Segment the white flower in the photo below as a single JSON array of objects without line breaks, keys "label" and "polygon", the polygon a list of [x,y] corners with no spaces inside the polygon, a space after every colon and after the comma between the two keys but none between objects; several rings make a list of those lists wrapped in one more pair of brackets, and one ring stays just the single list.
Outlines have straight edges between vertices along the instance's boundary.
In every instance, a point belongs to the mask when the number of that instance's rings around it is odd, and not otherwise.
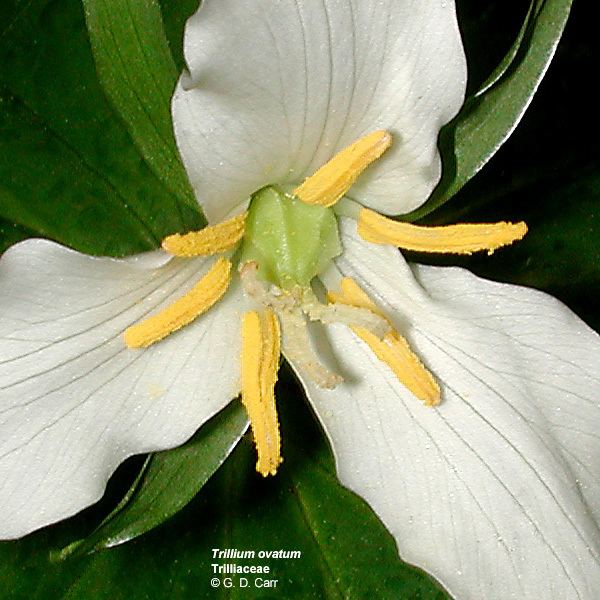
[{"label": "white flower", "polygon": [[[492,250],[523,235],[521,225],[424,230],[388,221],[360,205],[388,214],[404,213],[422,204],[440,178],[437,132],[456,112],[464,96],[465,64],[452,1],[444,0],[207,0],[187,24],[185,46],[189,72],[182,77],[172,104],[178,146],[201,205],[213,227],[196,234],[167,238],[163,246],[175,255],[223,250],[221,259],[174,258],[162,250],[124,260],[90,258],[44,240],[30,240],[12,247],[0,261],[0,535],[9,539],[69,516],[97,500],[116,465],[132,454],[180,445],[243,389],[259,453],[259,469],[264,475],[278,469],[279,443],[272,389],[276,377],[280,323],[284,347],[330,440],[341,482],[364,498],[394,535],[402,558],[430,572],[458,599],[595,598],[600,587],[599,548],[600,338],[558,301],[537,291],[480,280],[462,269],[408,265],[392,243],[429,250]],[[313,347],[304,332],[305,315],[320,322]],[[302,279],[316,275],[335,303],[325,308],[322,291]],[[283,244],[276,227],[291,226],[289,241],[301,235],[302,244]],[[304,179],[358,139],[358,144],[303,183]],[[335,207],[336,199],[371,161],[370,166]],[[316,207],[277,193],[274,184]],[[242,260],[242,279],[232,274],[231,265]]]}]

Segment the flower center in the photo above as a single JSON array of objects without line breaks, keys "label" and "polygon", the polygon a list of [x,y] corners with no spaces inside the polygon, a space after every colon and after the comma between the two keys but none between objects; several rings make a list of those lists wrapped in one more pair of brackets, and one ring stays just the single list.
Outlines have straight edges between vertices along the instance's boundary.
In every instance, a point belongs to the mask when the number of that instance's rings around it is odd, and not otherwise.
[{"label": "flower center", "polygon": [[268,186],[252,197],[246,221],[246,228],[241,248],[239,263],[243,265],[247,262],[256,262],[259,268],[258,273],[259,277],[274,284],[283,289],[290,289],[297,286],[308,287],[310,283],[342,250],[339,238],[337,220],[333,210],[320,205],[309,205],[290,195]]},{"label": "flower center", "polygon": [[[369,243],[388,244],[416,251],[468,254],[483,250],[491,254],[496,249],[522,238],[527,230],[525,223],[464,224],[441,227],[422,227],[392,220],[347,199],[333,208],[367,167],[381,156],[391,144],[391,135],[385,131],[376,131],[361,138],[340,152],[289,194],[274,187],[266,187],[253,195],[248,211],[222,223],[183,235],[175,234],[163,239],[162,246],[166,252],[179,257],[208,256],[224,252],[234,253],[246,296],[260,307],[260,311],[249,311],[242,318],[241,396],[250,419],[258,454],[257,470],[264,476],[275,473],[282,460],[274,391],[279,363],[280,344],[295,367],[322,388],[332,388],[342,382],[342,378],[322,364],[310,341],[307,322],[340,323],[348,326],[392,372],[401,383],[426,405],[433,406],[440,402],[441,394],[438,384],[390,321],[352,279],[322,275],[342,251],[335,213],[356,219],[358,234]],[[146,348],[191,322],[212,307],[225,294],[231,280],[232,262],[222,256],[191,290],[170,306],[124,331],[124,341],[129,348]],[[312,284],[320,276],[326,288],[326,299],[320,301]]]},{"label": "flower center", "polygon": [[309,376],[320,388],[332,389],[344,380],[340,376],[326,368],[319,360],[311,345],[306,321],[319,321],[324,324],[340,323],[367,331],[376,339],[383,338],[391,328],[386,319],[378,314],[369,306],[345,304],[322,304],[311,288],[298,285],[288,290],[283,290],[274,285],[269,285],[259,278],[259,264],[253,261],[243,263],[240,274],[246,295],[270,311],[274,311],[282,323],[285,334],[284,344],[286,356],[303,372]]}]

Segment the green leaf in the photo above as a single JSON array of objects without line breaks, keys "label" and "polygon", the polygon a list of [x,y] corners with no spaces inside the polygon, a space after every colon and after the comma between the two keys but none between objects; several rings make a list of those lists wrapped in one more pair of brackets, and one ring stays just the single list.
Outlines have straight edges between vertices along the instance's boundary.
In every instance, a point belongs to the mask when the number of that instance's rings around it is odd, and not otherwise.
[{"label": "green leaf", "polygon": [[199,0],[160,0],[164,28],[171,52],[178,71],[182,71],[186,67],[183,52],[183,33],[185,24],[187,20],[199,7]]},{"label": "green leaf", "polygon": [[6,221],[0,218],[0,254],[2,254],[7,248],[16,243],[23,240],[34,236],[34,232],[25,228],[8,221]]},{"label": "green leaf", "polygon": [[539,185],[522,191],[511,199],[516,207],[520,197],[521,201],[536,195],[536,202],[522,203],[521,213],[530,226],[530,231],[522,243],[514,248],[513,260],[508,278],[515,282],[541,288],[551,288],[592,285],[600,283],[600,175],[595,168],[587,173],[579,173],[578,177],[559,182],[545,188]]},{"label": "green leaf", "polygon": [[522,44],[527,33],[532,23],[536,6],[540,3],[533,0],[530,4],[522,25],[512,46],[502,60],[479,88],[475,96],[481,96],[486,92],[494,85],[499,82],[501,78],[505,75],[517,57]]},{"label": "green leaf", "polygon": [[[118,254],[120,250],[128,251],[145,250],[155,246],[157,238],[151,228],[133,211],[127,208],[125,199],[104,179],[99,177],[62,138],[49,132],[45,123],[19,99],[0,92],[2,110],[0,114],[0,180],[1,214],[4,220],[20,225],[40,236],[52,238],[91,254]],[[110,232],[106,237],[98,238],[98,231]],[[52,201],[59,198],[60,202]]]},{"label": "green leaf", "polygon": [[[338,484],[333,473],[333,461],[325,441],[310,415],[298,389],[286,381],[285,372],[277,391],[281,410],[284,463],[277,477],[264,479],[255,472],[255,450],[249,436],[245,436],[230,458],[192,501],[167,524],[131,542],[97,553],[56,563],[48,562],[48,549],[61,546],[95,515],[89,513],[14,542],[0,543],[0,582],[13,598],[32,600],[77,599],[140,600],[150,598],[169,598],[175,600],[224,598],[246,600],[281,598],[292,600],[362,600],[369,597],[385,599],[446,600],[446,596],[429,577],[399,561],[394,541],[364,502]],[[212,589],[213,565],[230,563],[270,565],[271,573],[266,577],[278,580],[277,588]],[[300,550],[300,558],[284,559],[225,560],[213,558],[213,548],[249,550]]]},{"label": "green leaf", "polygon": [[476,222],[513,221],[524,220],[530,229],[524,239],[489,256],[482,254],[466,257],[411,254],[410,259],[417,262],[439,265],[458,265],[469,269],[481,277],[538,288],[558,297],[596,329],[600,328],[600,318],[596,305],[597,294],[600,290],[600,175],[595,164],[584,168],[544,172],[544,179],[538,173],[532,178],[510,178],[504,188],[496,179],[497,193],[491,194],[477,187],[464,197],[462,203],[449,203],[435,213],[435,224],[445,224],[465,221]]},{"label": "green leaf", "polygon": [[[333,458],[321,432],[298,405],[290,405],[283,424],[284,464],[281,473],[287,492],[287,519],[294,519],[288,527],[304,532],[303,539],[313,541],[305,546],[313,555],[321,595],[315,594],[316,598],[362,599],[370,597],[396,599],[446,600],[447,596],[430,577],[401,561],[394,540],[364,501],[340,485],[336,476]],[[273,526],[266,518],[263,527]],[[280,526],[285,528],[285,520]],[[285,397],[292,395],[290,390]]]},{"label": "green leaf", "polygon": [[513,132],[524,114],[540,84],[553,57],[569,16],[572,0],[533,0],[522,28],[509,52],[475,95],[467,100],[454,121],[441,132],[440,143],[446,162],[442,180],[428,201],[421,207],[403,218],[413,221],[421,218],[449,200],[486,164]]},{"label": "green leaf", "polygon": [[209,422],[186,444],[172,450],[156,453],[150,456],[133,484],[122,501],[94,532],[85,538],[70,544],[55,555],[56,559],[82,555],[92,551],[110,547],[132,540],[156,527],[171,517],[188,504],[229,455],[245,431],[248,424],[245,410],[236,400]]},{"label": "green leaf", "polygon": [[492,197],[485,203],[478,206],[467,206],[455,211],[445,211],[443,222],[461,221],[465,217],[474,221],[497,221],[509,215],[511,220],[525,220],[530,230],[523,240],[491,257],[477,256],[466,258],[456,258],[453,263],[459,262],[489,276],[542,289],[555,289],[561,286],[565,287],[592,285],[600,282],[600,173],[593,167],[561,178],[550,177],[544,182],[537,181],[524,185],[519,189],[512,189],[507,197]]},{"label": "green leaf", "polygon": [[179,159],[172,130],[170,110],[170,101],[178,76],[178,72],[170,53],[162,22],[160,7],[156,0],[83,0],[89,33],[98,73],[106,94],[124,121],[142,155],[158,178],[182,201],[195,207],[195,200],[182,164]]},{"label": "green leaf", "polygon": [[0,218],[26,229],[32,234],[48,237],[90,254],[125,255],[155,247],[162,236],[201,224],[197,212],[179,206],[177,201],[155,177],[141,158],[128,133],[107,102],[97,79],[81,5],[77,0],[65,0],[59,3],[48,0],[14,1],[0,3],[0,19],[6,26],[0,36],[0,207]]}]

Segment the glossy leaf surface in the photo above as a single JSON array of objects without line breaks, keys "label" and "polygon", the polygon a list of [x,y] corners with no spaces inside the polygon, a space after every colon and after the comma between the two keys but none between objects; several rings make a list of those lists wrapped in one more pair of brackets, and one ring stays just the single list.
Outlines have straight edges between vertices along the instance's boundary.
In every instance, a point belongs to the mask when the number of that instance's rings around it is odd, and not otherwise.
[{"label": "glossy leaf surface", "polygon": [[541,82],[551,62],[569,16],[572,0],[532,0],[523,25],[515,42],[505,57],[476,94],[469,98],[453,122],[442,131],[440,142],[446,158],[445,170],[442,180],[428,201],[421,207],[406,217],[407,220],[418,220],[449,200],[474,176],[478,173],[509,137],[522,118]]},{"label": "glossy leaf surface", "polygon": [[42,0],[20,2],[16,0],[1,4],[0,15],[6,26],[0,42],[0,218],[90,254],[124,255],[155,247],[163,235],[202,224],[196,211],[181,205],[155,177],[140,156],[127,131],[109,105],[97,78],[81,5],[75,0],[59,3]]},{"label": "glossy leaf surface", "polygon": [[141,154],[159,179],[182,201],[194,207],[195,201],[183,167],[179,159],[172,131],[170,112],[170,101],[177,78],[178,72],[170,52],[164,30],[159,5],[156,0],[118,0],[109,2],[105,0],[84,0],[86,20],[99,78],[110,101],[123,120]]},{"label": "glossy leaf surface", "polygon": [[[227,462],[194,500],[168,524],[132,542],[90,556],[53,563],[48,561],[48,550],[64,544],[71,534],[94,517],[93,510],[62,525],[40,532],[20,541],[0,544],[0,579],[16,598],[147,598],[166,597],[178,599],[219,597],[246,599],[286,598],[304,600],[324,598],[358,600],[372,595],[378,598],[419,598],[423,600],[443,600],[448,597],[426,576],[400,562],[392,539],[364,503],[337,483],[327,446],[290,383],[278,386],[278,396],[281,404],[285,462],[278,477],[265,480],[254,472],[255,450],[247,435]],[[231,562],[271,566],[269,578],[278,580],[277,589],[248,587],[214,590],[210,585],[214,564],[223,565]],[[233,561],[213,558],[214,548],[249,550],[299,550],[301,557],[288,559],[265,558]]]},{"label": "glossy leaf surface", "polygon": [[238,402],[234,402],[207,424],[188,442],[183,446],[149,456],[138,476],[121,502],[90,536],[70,544],[57,554],[58,559],[114,546],[132,540],[145,533],[167,520],[184,507],[197,493],[227,458],[247,428],[247,418],[244,410]]}]

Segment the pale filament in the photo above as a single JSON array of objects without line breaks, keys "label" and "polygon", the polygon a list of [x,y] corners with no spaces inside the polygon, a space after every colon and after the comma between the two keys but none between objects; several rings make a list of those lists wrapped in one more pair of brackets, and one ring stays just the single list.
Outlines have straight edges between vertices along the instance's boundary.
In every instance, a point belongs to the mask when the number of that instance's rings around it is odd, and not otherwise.
[{"label": "pale filament", "polygon": [[317,386],[326,389],[332,389],[343,382],[343,378],[338,374],[327,369],[319,360],[311,344],[305,317],[299,308],[277,312],[282,324],[283,340],[286,357],[295,364],[311,378]]},{"label": "pale filament", "polygon": [[266,307],[274,310],[282,323],[283,344],[287,358],[296,364],[320,387],[330,390],[343,381],[342,377],[332,372],[321,364],[311,344],[304,312],[302,306],[302,292],[299,288],[290,292],[286,292],[273,285],[269,290],[264,282],[258,279],[258,264],[254,262],[246,262],[240,269],[240,276],[244,290],[247,296]]},{"label": "pale filament", "polygon": [[289,291],[284,291],[273,285],[269,287],[257,277],[258,264],[251,261],[245,263],[239,270],[245,292],[249,296],[265,306],[270,307],[279,312],[284,312],[297,308],[312,321],[317,321],[327,324],[340,323],[350,327],[355,326],[363,327],[381,339],[392,329],[389,322],[382,316],[367,308],[342,304],[322,304],[310,288],[297,287]]},{"label": "pale filament", "polygon": [[326,305],[320,302],[311,289],[298,287],[286,292],[273,285],[269,286],[258,278],[258,264],[254,262],[247,262],[240,268],[240,275],[245,292],[251,298],[276,312],[282,323],[283,341],[288,359],[300,366],[319,387],[330,389],[342,382],[342,377],[332,372],[320,363],[310,341],[306,318],[328,324],[340,323],[350,327],[358,327],[369,332],[378,339],[383,339],[392,329],[387,319],[368,308],[339,303]]}]

